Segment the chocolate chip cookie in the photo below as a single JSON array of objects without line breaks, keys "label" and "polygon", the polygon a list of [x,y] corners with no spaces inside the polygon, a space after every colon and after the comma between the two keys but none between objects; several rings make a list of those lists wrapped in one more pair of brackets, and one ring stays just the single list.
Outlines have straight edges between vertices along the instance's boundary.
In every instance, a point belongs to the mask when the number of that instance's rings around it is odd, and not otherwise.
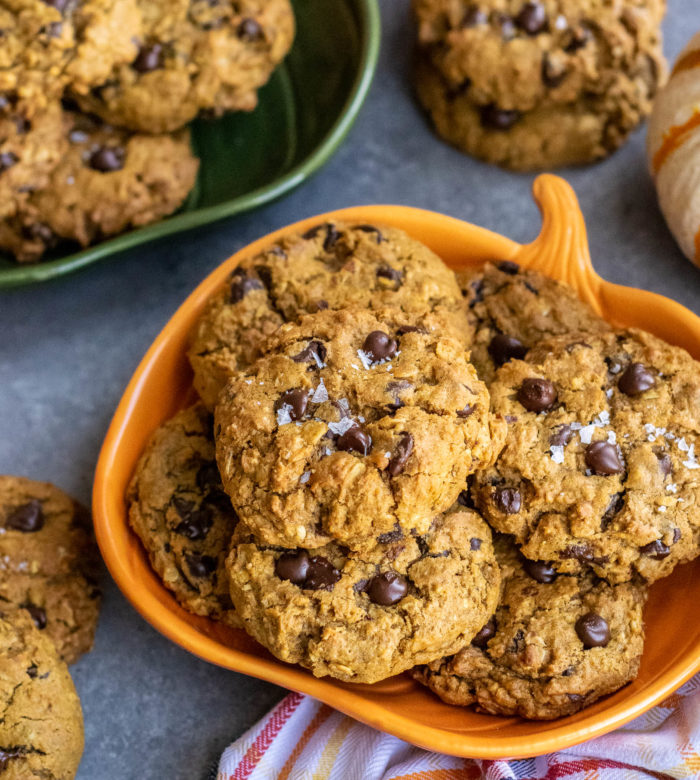
[{"label": "chocolate chip cookie", "polygon": [[128,490],[129,522],[147,550],[153,568],[185,609],[195,614],[211,617],[237,627],[239,622],[230,602],[224,564],[237,517],[227,496],[223,491],[215,460],[211,416],[200,403],[180,412],[156,431],[140,460]]},{"label": "chocolate chip cookie", "polygon": [[60,660],[50,639],[35,628],[29,616],[22,610],[15,610],[0,605],[0,653],[2,672],[0,676],[0,774],[9,780],[29,780],[33,778],[52,778],[56,780],[72,780],[75,776],[83,749],[83,718],[79,699],[65,664]]},{"label": "chocolate chip cookie", "polygon": [[491,463],[500,446],[505,423],[488,415],[488,394],[459,341],[424,329],[399,310],[374,313],[359,308],[304,316],[298,324],[287,323],[267,344],[267,353],[248,369],[237,374],[222,391],[214,416],[217,459],[225,488],[243,521],[264,543],[314,548],[335,540],[355,550],[371,546],[382,535],[395,531],[424,533],[435,515],[453,505],[469,473]]},{"label": "chocolate chip cookie", "polygon": [[700,523],[696,508],[700,500],[700,366],[684,351],[642,331],[632,329],[601,334],[581,334],[558,337],[532,348],[525,361],[512,360],[500,368],[490,388],[493,410],[509,421],[507,442],[495,465],[475,475],[473,494],[479,508],[496,529],[514,534],[527,558],[548,562],[558,571],[574,573],[590,569],[611,582],[626,581],[638,573],[651,582],[669,574],[675,566],[700,554]]},{"label": "chocolate chip cookie", "polygon": [[0,611],[7,606],[21,607],[29,614],[37,627],[53,641],[61,658],[70,664],[92,648],[100,605],[100,592],[97,583],[97,567],[98,555],[92,532],[91,518],[86,509],[52,485],[14,476],[0,476]]},{"label": "chocolate chip cookie", "polygon": [[352,306],[374,309],[389,305],[411,314],[423,314],[423,327],[449,332],[466,343],[470,342],[472,330],[462,306],[460,293],[453,274],[436,255],[425,246],[398,229],[362,224],[325,223],[315,226],[303,235],[290,234],[254,257],[244,259],[233,272],[228,282],[211,301],[193,330],[188,356],[193,367],[195,387],[206,404],[212,409],[218,394],[230,375],[249,366],[261,353],[261,344],[286,321],[294,321],[303,314],[326,309],[334,310]]},{"label": "chocolate chip cookie", "polygon": [[500,579],[494,557],[490,530],[475,512],[458,508],[436,518],[424,534],[414,536],[391,532],[373,548],[363,553],[351,553],[335,543],[314,550],[273,548],[256,541],[242,526],[228,560],[232,598],[248,632],[281,660],[304,665],[317,676],[329,675],[348,682],[375,682],[460,648],[473,637],[496,608]]},{"label": "chocolate chip cookie", "polygon": [[482,380],[489,384],[493,379],[496,369],[512,358],[523,358],[530,347],[549,337],[580,331],[595,333],[609,331],[611,327],[587,305],[579,299],[573,289],[535,271],[525,269],[510,260],[497,263],[488,263],[481,269],[461,272],[456,275],[476,331],[471,350],[471,358]]},{"label": "chocolate chip cookie", "polygon": [[636,676],[643,648],[644,632],[642,613],[647,589],[638,581],[611,585],[589,573],[578,576],[559,574],[548,564],[522,558],[510,540],[502,538],[495,541],[496,555],[503,577],[503,591],[495,613],[473,640],[455,655],[418,668],[413,672],[415,679],[428,686],[447,703],[465,706],[474,704],[487,713],[545,720],[573,714],[631,681]]},{"label": "chocolate chip cookie", "polygon": [[101,116],[107,121],[146,133],[160,133],[178,130],[202,111],[215,116],[231,110],[252,110],[257,105],[257,89],[264,84],[290,48],[294,33],[294,16],[288,0],[136,0],[144,18],[142,32],[138,39],[139,51],[131,61],[116,65],[104,82],[79,98],[82,107]]},{"label": "chocolate chip cookie", "polygon": [[174,211],[182,204],[195,182],[198,164],[190,149],[188,130],[171,135],[152,136],[131,133],[102,124],[85,115],[67,110],[64,114],[64,143],[61,160],[51,173],[47,186],[30,194],[14,217],[0,222],[0,248],[10,251],[21,262],[37,261],[49,249],[63,243],[85,246],[128,229],[142,226],[158,220]]}]

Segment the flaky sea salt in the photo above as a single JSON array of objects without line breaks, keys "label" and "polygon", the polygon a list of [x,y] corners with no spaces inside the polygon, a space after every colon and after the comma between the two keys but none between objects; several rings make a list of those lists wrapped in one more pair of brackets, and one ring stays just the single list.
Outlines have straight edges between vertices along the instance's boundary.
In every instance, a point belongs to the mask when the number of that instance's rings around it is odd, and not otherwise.
[{"label": "flaky sea salt", "polygon": [[358,348],[357,353],[365,369],[367,370],[372,366],[372,362],[368,354],[362,350]]},{"label": "flaky sea salt", "polygon": [[277,411],[277,422],[278,426],[284,425],[293,422],[290,414],[291,407],[287,404],[282,404]]},{"label": "flaky sea salt", "polygon": [[330,422],[328,425],[329,430],[333,433],[337,435],[342,435],[355,425],[354,421],[350,418],[346,417],[337,422]]},{"label": "flaky sea salt", "polygon": [[562,464],[564,461],[564,445],[550,445],[550,452],[552,461],[557,464]]},{"label": "flaky sea salt", "polygon": [[589,424],[589,425],[582,427],[579,432],[581,442],[584,444],[590,444],[592,440],[593,433],[598,426],[594,424]]},{"label": "flaky sea salt", "polygon": [[323,379],[320,379],[319,384],[316,389],[311,399],[312,403],[323,403],[329,400],[328,392],[324,384]]},{"label": "flaky sea salt", "polygon": [[673,494],[677,493],[678,489],[676,483],[672,483],[666,486],[666,491]]},{"label": "flaky sea salt", "polygon": [[613,431],[609,431],[607,437],[607,439],[608,443],[612,444],[616,444],[617,440],[616,433]]},{"label": "flaky sea salt", "polygon": [[304,484],[308,482],[311,475],[311,471],[305,471],[301,476],[299,479],[299,483]]},{"label": "flaky sea salt", "polygon": [[659,505],[657,508],[657,512],[661,513],[665,513],[667,510],[666,506],[662,505]]}]

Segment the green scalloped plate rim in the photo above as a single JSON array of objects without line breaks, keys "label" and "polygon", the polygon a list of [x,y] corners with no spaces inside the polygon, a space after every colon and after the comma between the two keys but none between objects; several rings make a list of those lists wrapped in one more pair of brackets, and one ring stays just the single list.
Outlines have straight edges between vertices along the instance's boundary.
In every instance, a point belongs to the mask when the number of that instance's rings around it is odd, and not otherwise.
[{"label": "green scalloped plate rim", "polygon": [[321,168],[335,152],[350,130],[367,95],[376,70],[380,46],[381,26],[378,0],[350,0],[359,21],[360,47],[356,77],[341,111],[330,129],[315,148],[295,166],[275,180],[232,199],[206,207],[179,213],[172,217],[149,226],[128,232],[68,256],[41,263],[5,268],[0,268],[0,289],[7,289],[50,280],[76,271],[102,259],[139,245],[201,226],[259,207],[280,197],[298,186]]}]

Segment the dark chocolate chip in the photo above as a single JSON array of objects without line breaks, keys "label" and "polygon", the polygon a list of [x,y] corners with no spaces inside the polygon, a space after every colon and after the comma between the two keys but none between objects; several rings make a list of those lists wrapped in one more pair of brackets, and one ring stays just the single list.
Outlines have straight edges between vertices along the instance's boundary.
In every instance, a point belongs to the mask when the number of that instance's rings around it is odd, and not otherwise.
[{"label": "dark chocolate chip", "polygon": [[194,577],[201,578],[205,577],[213,573],[216,568],[216,559],[210,556],[193,553],[184,555],[190,572]]},{"label": "dark chocolate chip", "polygon": [[387,405],[390,411],[395,411],[402,407],[404,404],[400,397],[400,393],[405,390],[412,388],[412,384],[406,380],[396,380],[388,383],[386,387],[386,392],[393,396],[394,402]]},{"label": "dark chocolate chip", "polygon": [[45,520],[42,505],[38,499],[33,499],[28,502],[15,508],[8,516],[4,526],[9,529],[27,533],[37,532],[43,528]]},{"label": "dark chocolate chip", "polygon": [[383,236],[381,232],[377,227],[371,225],[365,224],[360,225],[355,225],[353,229],[367,233],[371,233],[375,234],[377,244],[381,243],[383,239]]},{"label": "dark chocolate chip", "polygon": [[528,411],[537,412],[537,413],[551,409],[557,400],[557,392],[555,386],[550,380],[538,378],[526,378],[522,383],[517,393],[517,399]]},{"label": "dark chocolate chip", "polygon": [[474,504],[470,494],[468,490],[462,490],[457,498],[457,502],[461,505],[468,508],[474,508]]},{"label": "dark chocolate chip", "polygon": [[316,590],[332,590],[334,585],[340,580],[341,574],[332,564],[329,560],[321,556],[314,556],[309,559],[309,566],[306,578],[303,587],[307,589]]},{"label": "dark chocolate chip", "polygon": [[514,654],[520,652],[521,646],[524,639],[524,633],[522,630],[518,630],[514,636],[513,636],[511,644],[508,648],[508,652]]},{"label": "dark chocolate chip", "polygon": [[36,664],[32,664],[27,668],[26,672],[29,677],[33,679],[37,677],[38,672],[38,668]]},{"label": "dark chocolate chip", "polygon": [[336,229],[334,225],[328,224],[326,227],[326,236],[324,240],[323,247],[324,251],[328,252],[334,247],[337,242],[341,237],[341,232]]},{"label": "dark chocolate chip", "polygon": [[528,575],[538,582],[544,584],[551,584],[557,577],[557,571],[552,567],[551,562],[523,559],[523,567]]},{"label": "dark chocolate chip", "polygon": [[457,417],[463,419],[467,418],[472,415],[476,408],[476,406],[474,405],[467,404],[463,409],[456,412]]},{"label": "dark chocolate chip", "polygon": [[592,36],[591,31],[585,26],[580,26],[569,32],[563,46],[564,50],[568,53],[574,53],[585,46],[588,43]]},{"label": "dark chocolate chip", "polygon": [[394,454],[387,465],[387,470],[392,477],[396,477],[404,471],[407,462],[413,450],[414,442],[413,435],[407,432],[401,432]]},{"label": "dark chocolate chip", "polygon": [[309,402],[309,394],[308,390],[300,389],[292,389],[283,393],[277,401],[275,407],[276,411],[284,408],[289,414],[291,421],[301,420],[304,416]]},{"label": "dark chocolate chip", "polygon": [[426,331],[417,326],[408,325],[398,326],[396,332],[399,337],[407,334],[416,332],[421,333],[426,333]]},{"label": "dark chocolate chip", "polygon": [[541,72],[542,82],[548,87],[553,89],[559,86],[564,80],[568,72],[565,65],[552,59],[547,53],[542,58]]},{"label": "dark chocolate chip", "polygon": [[260,24],[254,19],[250,18],[246,18],[241,21],[237,29],[237,35],[241,40],[253,41],[260,40],[264,38],[263,30]]},{"label": "dark chocolate chip", "polygon": [[330,227],[327,223],[321,223],[311,228],[305,232],[302,236],[303,239],[308,240],[315,238],[323,228]]},{"label": "dark chocolate chip", "polygon": [[308,553],[302,549],[298,551],[282,554],[277,560],[275,564],[275,574],[281,579],[290,581],[297,585],[303,585],[306,579],[309,570],[310,560]]},{"label": "dark chocolate chip", "polygon": [[301,352],[291,358],[295,362],[300,363],[313,362],[317,365],[324,364],[327,354],[327,350],[324,344],[317,340],[311,340],[308,344]]},{"label": "dark chocolate chip", "polygon": [[214,488],[221,487],[221,479],[217,464],[213,461],[206,461],[201,464],[197,472],[196,479],[197,488],[204,493]]},{"label": "dark chocolate chip", "polygon": [[0,155],[0,173],[4,172],[15,165],[19,159],[13,152],[2,152]]},{"label": "dark chocolate chip", "polygon": [[480,118],[482,126],[488,129],[499,131],[506,131],[516,124],[521,117],[521,113],[516,110],[510,110],[502,109],[494,104],[489,104],[481,108],[480,113]]},{"label": "dark chocolate chip", "polygon": [[599,615],[591,612],[584,615],[577,620],[575,626],[576,633],[586,649],[597,647],[604,647],[610,642],[610,630],[607,621]]},{"label": "dark chocolate chip", "polygon": [[366,591],[371,601],[379,605],[386,606],[390,606],[395,604],[402,600],[406,595],[408,591],[408,585],[406,579],[402,576],[395,572],[389,571],[374,576],[369,582]]},{"label": "dark chocolate chip", "polygon": [[39,606],[29,603],[27,603],[21,606],[29,613],[36,627],[42,631],[47,626],[47,617],[45,609]]},{"label": "dark chocolate chip", "polygon": [[523,359],[527,353],[528,349],[520,340],[514,337],[503,334],[497,334],[492,338],[488,347],[488,351],[494,363],[498,367],[513,359]]},{"label": "dark chocolate chip", "polygon": [[682,536],[682,533],[680,529],[676,527],[673,532],[673,536],[672,543],[675,544],[679,542]]},{"label": "dark chocolate chip", "polygon": [[560,557],[563,559],[575,559],[582,563],[589,563],[594,562],[593,552],[589,545],[585,544],[578,545],[570,545],[560,552]]},{"label": "dark chocolate chip", "polygon": [[562,424],[553,429],[549,439],[550,445],[557,446],[565,446],[571,439],[573,435],[573,432],[568,424]]},{"label": "dark chocolate chip", "polygon": [[656,383],[656,378],[651,370],[641,363],[631,363],[622,374],[618,382],[618,388],[624,393],[629,396],[636,396],[641,394],[654,387]]},{"label": "dark chocolate chip", "polygon": [[336,445],[339,450],[350,452],[356,452],[365,456],[371,451],[372,443],[370,435],[358,425],[354,425],[338,438]]},{"label": "dark chocolate chip", "polygon": [[93,151],[89,158],[89,164],[92,169],[101,172],[114,172],[122,169],[125,161],[125,151],[122,147],[102,146]]},{"label": "dark chocolate chip", "polygon": [[213,517],[210,509],[206,507],[197,508],[193,503],[175,497],[172,502],[178,514],[182,519],[180,523],[174,528],[175,532],[193,541],[205,539],[209,532],[213,524]]},{"label": "dark chocolate chip", "polygon": [[517,26],[529,35],[534,36],[544,30],[547,24],[547,16],[544,6],[537,2],[527,2],[522,8],[515,19]]},{"label": "dark chocolate chip", "polygon": [[249,293],[254,290],[264,289],[264,286],[260,279],[253,275],[251,271],[237,267],[231,275],[230,292],[230,302],[235,304],[239,302]]},{"label": "dark chocolate chip", "polygon": [[664,477],[669,476],[672,472],[672,462],[670,457],[668,453],[661,450],[655,452],[656,457],[658,462],[659,469]]},{"label": "dark chocolate chip", "polygon": [[380,362],[386,359],[391,359],[396,353],[398,349],[398,343],[385,332],[377,330],[370,333],[366,338],[363,344],[362,350],[368,357],[371,363],[375,363]]},{"label": "dark chocolate chip", "polygon": [[609,526],[613,518],[621,511],[624,506],[624,491],[614,494],[611,498],[601,521],[601,530],[605,531]]},{"label": "dark chocolate chip", "polygon": [[625,469],[617,446],[611,443],[604,441],[590,443],[586,448],[585,455],[585,463],[595,474],[605,476],[621,473]]},{"label": "dark chocolate chip", "polygon": [[641,547],[640,548],[640,552],[644,555],[656,560],[662,560],[670,555],[670,548],[660,540],[657,540]]},{"label": "dark chocolate chip", "polygon": [[315,302],[315,303],[317,311],[324,311],[328,309],[329,305],[327,301],[323,300],[319,300]]},{"label": "dark chocolate chip", "polygon": [[272,273],[271,269],[268,265],[260,264],[255,266],[255,271],[266,289],[269,291],[272,287]]},{"label": "dark chocolate chip", "polygon": [[498,509],[506,514],[517,514],[521,508],[521,494],[516,488],[497,488],[493,494],[493,499]]},{"label": "dark chocolate chip", "polygon": [[500,261],[496,264],[498,269],[503,272],[509,275],[517,275],[520,270],[519,264],[513,261],[503,260],[505,261]]},{"label": "dark chocolate chip", "polygon": [[476,551],[480,549],[482,544],[482,540],[478,538],[474,537],[473,536],[470,540],[470,548],[472,551]]},{"label": "dark chocolate chip", "polygon": [[491,618],[474,637],[471,642],[472,645],[485,650],[489,640],[496,634],[496,624],[494,618]]},{"label": "dark chocolate chip", "polygon": [[378,278],[392,282],[396,291],[400,288],[403,281],[403,274],[402,272],[387,265],[378,268],[376,274]]},{"label": "dark chocolate chip", "polygon": [[486,13],[479,9],[478,5],[470,5],[467,9],[460,23],[460,27],[465,28],[469,28],[488,23],[488,17]]},{"label": "dark chocolate chip", "polygon": [[14,121],[16,129],[18,134],[25,134],[31,130],[32,126],[31,121],[23,117],[15,117],[13,121]]},{"label": "dark chocolate chip", "polygon": [[395,524],[394,530],[380,535],[376,540],[381,544],[388,544],[396,542],[402,539],[404,535],[402,530],[398,523]]},{"label": "dark chocolate chip", "polygon": [[[483,292],[484,288],[484,284],[483,279],[477,279],[472,281],[469,286],[472,292],[469,307],[472,308],[477,304],[484,300]],[[463,295],[467,297],[467,291],[463,291]]]},{"label": "dark chocolate chip", "polygon": [[578,703],[584,700],[585,696],[581,694],[572,693],[568,693],[567,696],[572,703]]},{"label": "dark chocolate chip", "polygon": [[137,56],[131,65],[138,73],[145,73],[153,71],[163,67],[164,61],[164,47],[159,43],[156,42],[144,45],[140,49]]}]

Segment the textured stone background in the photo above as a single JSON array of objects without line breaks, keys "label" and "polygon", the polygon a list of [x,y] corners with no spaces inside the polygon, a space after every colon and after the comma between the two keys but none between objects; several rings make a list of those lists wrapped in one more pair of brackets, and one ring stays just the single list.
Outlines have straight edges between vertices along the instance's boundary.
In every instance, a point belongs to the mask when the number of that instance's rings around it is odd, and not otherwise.
[{"label": "textured stone background", "polygon": [[[174,240],[130,252],[60,281],[0,296],[0,473],[15,473],[55,482],[87,503],[99,447],[118,398],[145,350],[182,300],[200,279],[233,252],[266,232],[315,213],[355,204],[391,202],[433,209],[482,225],[524,242],[536,236],[540,218],[529,194],[533,176],[511,174],[464,157],[432,136],[412,98],[408,79],[411,43],[407,0],[381,0],[384,24],[381,61],[369,98],[350,136],[330,163],[314,178],[279,203]],[[226,744],[239,735],[284,694],[279,688],[205,664],[169,642],[146,624],[126,602],[104,572],[105,601],[94,652],[72,668],[86,717],[86,747],[79,780],[112,780],[164,778],[201,780]],[[650,289],[672,297],[700,313],[700,272],[682,258],[657,211],[654,189],[646,171],[642,129],[612,159],[588,168],[563,172],[578,192],[588,224],[596,269],[611,281]],[[693,31],[700,29],[700,1],[670,0],[665,29],[667,55],[673,58]]]}]

